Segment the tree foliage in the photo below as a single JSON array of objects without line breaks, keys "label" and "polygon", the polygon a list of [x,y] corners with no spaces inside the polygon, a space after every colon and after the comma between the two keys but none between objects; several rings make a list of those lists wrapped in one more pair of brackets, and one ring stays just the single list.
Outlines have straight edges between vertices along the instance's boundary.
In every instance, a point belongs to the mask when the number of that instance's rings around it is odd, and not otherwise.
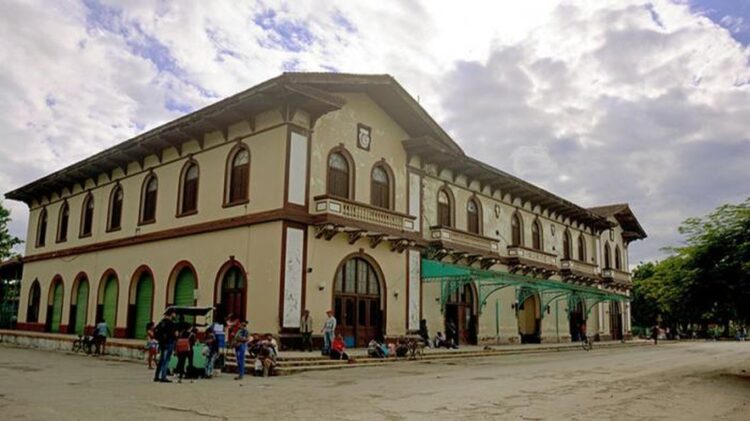
[{"label": "tree foliage", "polygon": [[21,244],[21,240],[14,236],[10,235],[8,228],[8,224],[10,221],[10,211],[4,207],[0,201],[0,261],[4,260],[14,255],[12,248],[16,245]]},{"label": "tree foliage", "polygon": [[665,324],[674,325],[693,323],[704,325],[714,323],[726,326],[732,321],[743,323],[750,321],[750,198],[741,203],[722,205],[705,217],[686,219],[678,230],[687,239],[684,246],[670,249],[671,255],[662,261],[642,263],[633,271],[633,313],[636,324],[649,327],[660,315]]}]

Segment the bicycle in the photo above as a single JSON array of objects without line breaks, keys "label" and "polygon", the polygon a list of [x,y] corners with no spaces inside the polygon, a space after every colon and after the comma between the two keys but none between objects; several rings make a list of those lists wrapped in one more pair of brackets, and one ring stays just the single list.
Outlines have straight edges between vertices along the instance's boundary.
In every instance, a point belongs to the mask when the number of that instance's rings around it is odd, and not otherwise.
[{"label": "bicycle", "polygon": [[593,344],[592,340],[588,337],[584,337],[581,342],[581,344],[582,348],[586,351],[591,351],[593,348]]},{"label": "bicycle", "polygon": [[92,348],[94,345],[94,339],[90,336],[78,335],[78,338],[73,342],[72,349],[73,352],[84,352],[87,354],[92,354]]}]

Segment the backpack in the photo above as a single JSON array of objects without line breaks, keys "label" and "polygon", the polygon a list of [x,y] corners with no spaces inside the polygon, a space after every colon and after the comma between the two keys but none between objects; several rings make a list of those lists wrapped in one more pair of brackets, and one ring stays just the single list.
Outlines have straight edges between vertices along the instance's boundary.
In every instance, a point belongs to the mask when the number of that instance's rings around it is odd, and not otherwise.
[{"label": "backpack", "polygon": [[178,353],[188,353],[190,350],[190,342],[189,338],[181,338],[177,340],[175,350]]}]

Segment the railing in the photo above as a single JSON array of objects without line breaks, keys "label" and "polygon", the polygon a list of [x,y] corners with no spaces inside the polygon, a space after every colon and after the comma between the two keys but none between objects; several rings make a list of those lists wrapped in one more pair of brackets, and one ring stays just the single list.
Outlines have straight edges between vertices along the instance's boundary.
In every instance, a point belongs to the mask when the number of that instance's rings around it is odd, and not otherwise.
[{"label": "railing", "polygon": [[510,245],[507,247],[508,257],[513,258],[525,259],[532,262],[546,265],[557,266],[557,255],[538,250],[526,248],[526,247],[514,245]]},{"label": "railing", "polygon": [[432,240],[438,240],[452,243],[458,245],[466,246],[482,250],[493,253],[499,253],[499,244],[496,240],[476,234],[458,230],[452,228],[441,226],[435,226],[430,228],[430,235]]},{"label": "railing", "polygon": [[613,280],[619,283],[627,284],[631,284],[631,273],[620,270],[611,268],[602,269],[602,277],[608,280]]},{"label": "railing", "polygon": [[360,222],[389,228],[400,231],[414,231],[416,217],[364,204],[330,196],[318,196],[314,198],[314,214],[329,214],[338,216]]},{"label": "railing", "polygon": [[569,259],[562,259],[560,262],[560,266],[562,271],[567,271],[583,273],[583,274],[595,276],[599,274],[599,269],[597,265],[577,260]]}]

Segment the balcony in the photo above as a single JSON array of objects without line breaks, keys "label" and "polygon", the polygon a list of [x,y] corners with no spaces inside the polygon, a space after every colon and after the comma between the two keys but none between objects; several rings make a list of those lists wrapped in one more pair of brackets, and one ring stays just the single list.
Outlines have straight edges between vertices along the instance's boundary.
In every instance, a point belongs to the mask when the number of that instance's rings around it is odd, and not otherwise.
[{"label": "balcony", "polygon": [[370,205],[326,195],[314,197],[314,209],[313,213],[318,229],[316,236],[328,240],[332,239],[338,233],[348,234],[350,245],[361,238],[366,237],[370,239],[371,246],[374,247],[383,240],[388,240],[395,244],[394,248],[401,252],[406,247],[412,246],[417,237],[415,230],[416,217],[385,209],[374,207]]},{"label": "balcony", "polygon": [[600,271],[597,265],[577,260],[571,259],[561,259],[560,264],[561,271],[565,274],[571,274],[587,276],[594,277],[598,276]]},{"label": "balcony", "polygon": [[559,269],[557,261],[557,255],[555,254],[516,245],[509,245],[507,248],[507,259],[510,266],[511,272],[521,272],[525,274],[530,272],[535,275],[541,275],[544,277],[548,277],[556,273]]},{"label": "balcony", "polygon": [[[498,261],[499,245],[498,241],[495,239],[445,226],[434,226],[430,228],[430,239],[433,244],[439,246],[444,255],[450,254],[456,263],[465,257],[468,264],[473,264],[477,259],[482,259],[482,266],[490,266]],[[435,256],[439,258],[442,256]]]},{"label": "balcony", "polygon": [[611,285],[614,287],[618,287],[626,289],[630,288],[632,284],[631,280],[631,276],[629,272],[611,268],[602,269],[602,277],[605,284]]}]

